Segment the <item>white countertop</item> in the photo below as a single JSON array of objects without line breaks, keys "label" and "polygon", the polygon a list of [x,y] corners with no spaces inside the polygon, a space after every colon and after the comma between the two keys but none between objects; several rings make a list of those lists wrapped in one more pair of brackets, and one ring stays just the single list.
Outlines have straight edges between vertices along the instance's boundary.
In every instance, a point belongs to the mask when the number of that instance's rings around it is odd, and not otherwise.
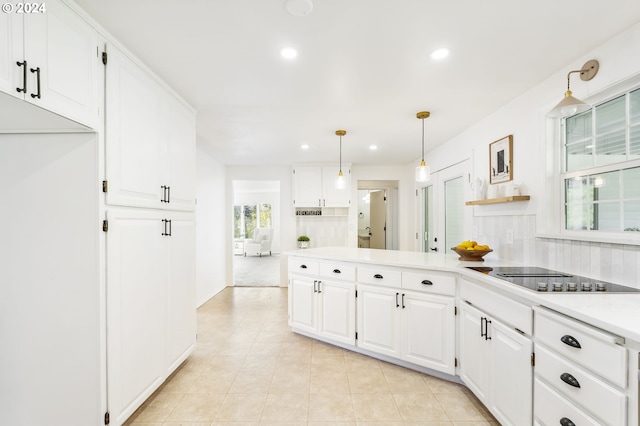
[{"label": "white countertop", "polygon": [[625,338],[634,349],[640,349],[640,293],[626,294],[582,294],[578,293],[542,294],[466,268],[468,266],[512,266],[513,262],[498,261],[488,258],[483,262],[459,262],[457,254],[445,254],[373,249],[342,247],[326,247],[320,248],[299,250],[286,253],[288,255],[328,260],[375,264],[395,267],[428,269],[459,273],[464,277],[487,284],[491,288],[537,304],[542,305],[611,332]]}]

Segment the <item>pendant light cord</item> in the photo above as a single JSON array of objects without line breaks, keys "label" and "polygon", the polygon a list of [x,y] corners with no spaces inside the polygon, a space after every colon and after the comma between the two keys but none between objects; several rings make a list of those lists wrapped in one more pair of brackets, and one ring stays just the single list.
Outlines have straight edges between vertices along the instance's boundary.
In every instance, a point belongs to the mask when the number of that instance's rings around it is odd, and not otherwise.
[{"label": "pendant light cord", "polygon": [[422,120],[422,159],[421,159],[424,163],[424,117]]},{"label": "pendant light cord", "polygon": [[341,167],[341,160],[342,156],[341,152],[342,146],[342,137],[340,134],[340,147],[339,164],[339,171],[342,172]]}]

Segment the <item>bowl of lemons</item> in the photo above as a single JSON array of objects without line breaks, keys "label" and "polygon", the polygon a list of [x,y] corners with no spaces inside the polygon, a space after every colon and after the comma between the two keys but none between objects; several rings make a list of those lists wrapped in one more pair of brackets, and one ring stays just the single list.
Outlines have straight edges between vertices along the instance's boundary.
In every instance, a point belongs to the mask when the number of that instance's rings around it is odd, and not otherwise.
[{"label": "bowl of lemons", "polygon": [[479,244],[475,241],[466,240],[462,242],[456,246],[451,248],[454,251],[459,255],[459,260],[464,261],[484,261],[483,257],[487,254],[493,251],[488,245]]}]

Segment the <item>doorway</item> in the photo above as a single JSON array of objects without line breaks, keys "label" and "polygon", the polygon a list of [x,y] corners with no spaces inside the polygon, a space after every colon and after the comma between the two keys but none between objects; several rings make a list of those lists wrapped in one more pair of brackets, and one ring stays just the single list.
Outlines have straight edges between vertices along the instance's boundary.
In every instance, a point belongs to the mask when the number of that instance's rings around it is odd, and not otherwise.
[{"label": "doorway", "polygon": [[[233,286],[280,286],[280,185],[280,181],[244,180],[234,180],[232,184],[233,190],[233,220],[232,224],[233,246]],[[247,250],[254,235],[260,235],[260,244],[251,244],[251,250]],[[271,234],[271,238],[267,242],[263,236]]]},{"label": "doorway", "polygon": [[358,181],[358,247],[394,250],[398,249],[398,227],[397,223],[398,195],[398,181]]},{"label": "doorway", "polygon": [[472,219],[471,214],[471,209],[465,209],[464,201],[466,197],[469,185],[465,185],[468,174],[470,159],[433,173],[427,185],[421,188],[421,217],[422,235],[420,250],[424,252],[434,252],[449,253],[450,248],[469,238]]}]

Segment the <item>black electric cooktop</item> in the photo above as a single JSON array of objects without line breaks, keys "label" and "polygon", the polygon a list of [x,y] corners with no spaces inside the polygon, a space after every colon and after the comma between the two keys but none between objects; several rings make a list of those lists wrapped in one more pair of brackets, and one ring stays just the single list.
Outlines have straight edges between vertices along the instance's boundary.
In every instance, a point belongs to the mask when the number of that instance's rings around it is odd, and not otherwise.
[{"label": "black electric cooktop", "polygon": [[537,267],[493,267],[479,266],[468,268],[503,280],[528,289],[534,291],[540,292],[569,293],[573,292],[578,293],[639,293],[640,289],[625,286],[604,281],[546,269]]}]

